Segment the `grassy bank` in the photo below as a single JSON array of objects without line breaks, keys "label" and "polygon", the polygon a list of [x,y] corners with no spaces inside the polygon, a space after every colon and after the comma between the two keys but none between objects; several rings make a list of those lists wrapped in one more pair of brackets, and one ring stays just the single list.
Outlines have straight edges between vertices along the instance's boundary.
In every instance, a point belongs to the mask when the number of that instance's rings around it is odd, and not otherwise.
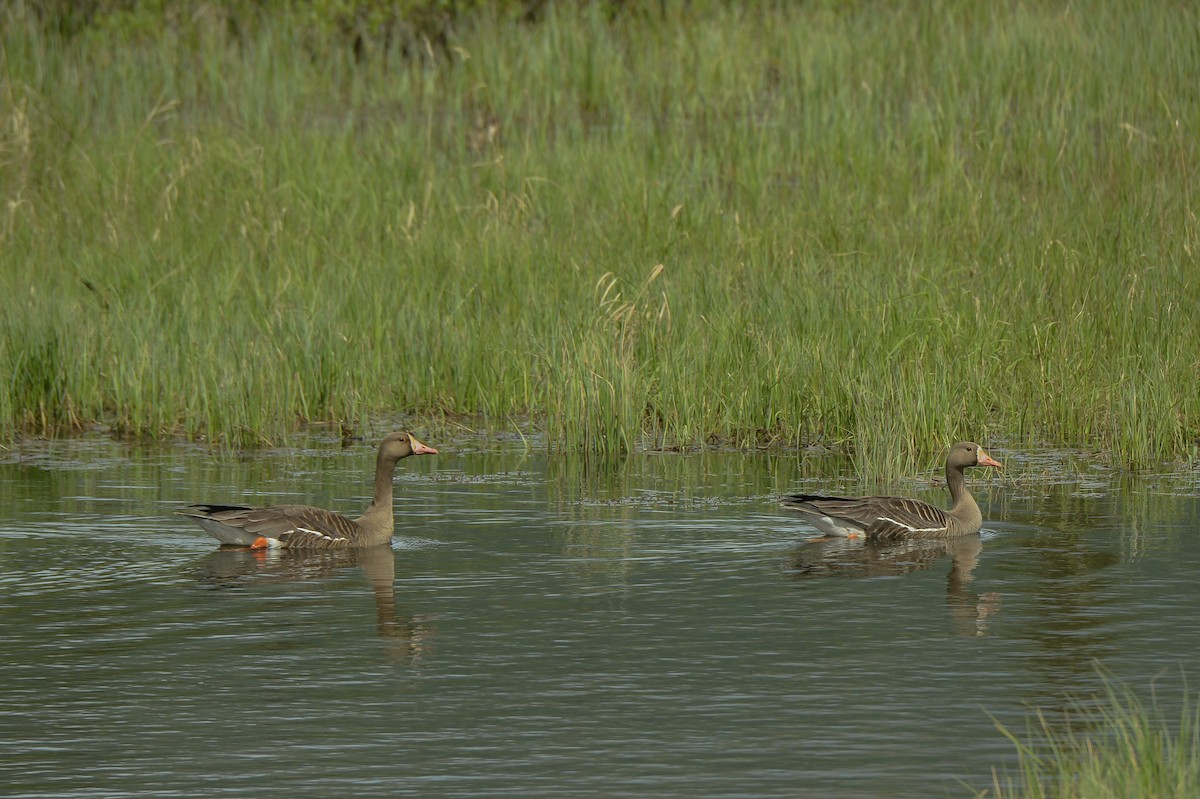
[{"label": "grassy bank", "polygon": [[102,421],[127,434],[209,436],[240,445],[275,439],[307,420],[360,420],[377,413],[534,415],[554,448],[600,451],[725,440],[741,445],[822,441],[853,449],[865,469],[908,472],[956,437],[1097,448],[1129,468],[1196,457],[1200,425],[1199,224],[1195,213],[1200,157],[1200,11],[1190,3],[1083,2],[1063,3],[817,3],[747,10],[670,3],[663,17],[610,16],[599,7],[553,6],[535,23],[480,18],[459,28],[444,55],[358,62],[344,50],[304,47],[298,20],[279,13],[236,38],[201,17],[151,33],[108,31],[63,42],[12,11],[4,30],[0,122],[0,437]]},{"label": "grassy bank", "polygon": [[1015,745],[1020,763],[1015,774],[995,775],[992,791],[979,795],[996,799],[1178,799],[1200,795],[1200,714],[1186,697],[1179,721],[1167,720],[1157,706],[1147,707],[1126,687],[1106,680],[1108,695],[1088,704],[1076,702],[1067,725],[1052,725],[1039,714],[1037,726],[1022,738],[1002,726],[1001,730]]}]

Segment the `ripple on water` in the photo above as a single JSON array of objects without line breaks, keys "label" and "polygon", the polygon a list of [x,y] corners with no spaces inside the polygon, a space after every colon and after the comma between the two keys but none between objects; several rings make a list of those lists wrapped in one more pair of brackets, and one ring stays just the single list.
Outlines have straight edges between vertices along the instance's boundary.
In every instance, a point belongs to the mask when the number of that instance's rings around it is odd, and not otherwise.
[{"label": "ripple on water", "polygon": [[[361,485],[364,448],[343,457],[314,456],[283,468],[281,455],[261,454],[231,473],[200,450],[164,457],[156,468],[135,457],[110,459],[102,470],[76,469],[4,488],[20,500],[0,507],[0,590],[5,612],[0,713],[10,767],[0,761],[0,777],[13,795],[56,796],[220,794],[301,799],[340,793],[403,795],[881,796],[912,797],[959,793],[959,779],[982,785],[1012,751],[988,713],[1020,729],[1029,703],[1056,714],[1067,692],[1096,689],[1095,659],[1125,678],[1157,674],[1200,646],[1194,623],[1197,554],[1187,545],[1200,517],[1194,497],[1156,495],[1137,507],[1135,541],[1125,508],[1146,496],[1121,483],[1098,489],[1095,474],[1064,488],[996,485],[978,553],[872,550],[854,542],[810,542],[806,525],[773,507],[770,474],[755,475],[753,458],[721,478],[730,488],[663,490],[671,474],[661,455],[644,476],[637,460],[594,492],[568,468],[550,480],[544,462],[491,456],[405,474],[394,551],[379,561],[220,552],[209,538],[168,513],[180,497],[246,497],[304,474],[305,499],[342,498],[346,484]],[[24,479],[19,469],[0,472],[0,480]]]}]

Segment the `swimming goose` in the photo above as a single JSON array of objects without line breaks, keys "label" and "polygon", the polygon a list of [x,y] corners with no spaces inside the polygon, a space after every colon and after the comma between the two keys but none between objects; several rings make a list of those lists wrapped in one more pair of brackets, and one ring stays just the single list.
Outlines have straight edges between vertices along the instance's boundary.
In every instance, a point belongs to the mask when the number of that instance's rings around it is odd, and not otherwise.
[{"label": "swimming goose", "polygon": [[361,517],[352,519],[334,512],[306,505],[280,505],[260,508],[237,505],[193,505],[176,512],[193,519],[224,546],[239,546],[255,548],[331,549],[368,547],[389,543],[393,533],[393,475],[398,461],[411,455],[437,454],[437,450],[422,443],[406,432],[394,432],[384,438],[378,451],[375,476],[374,499]]},{"label": "swimming goose", "polygon": [[977,533],[982,526],[982,515],[976,502],[965,486],[964,469],[973,466],[1001,467],[1000,463],[991,458],[979,445],[971,442],[959,442],[950,449],[946,462],[946,479],[953,506],[948,510],[911,498],[878,496],[849,498],[804,494],[787,495],[782,502],[783,507],[799,512],[817,528],[828,535],[877,540],[916,538],[946,539]]}]

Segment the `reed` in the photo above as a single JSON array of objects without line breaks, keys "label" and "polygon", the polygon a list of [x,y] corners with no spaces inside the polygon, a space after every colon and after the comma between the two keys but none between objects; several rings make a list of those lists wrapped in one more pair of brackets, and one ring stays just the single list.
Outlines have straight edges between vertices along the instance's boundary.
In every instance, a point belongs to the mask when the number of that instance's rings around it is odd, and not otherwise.
[{"label": "reed", "polygon": [[482,415],[498,426],[511,416],[533,415],[552,448],[610,454],[646,446],[825,444],[852,452],[869,478],[925,468],[956,438],[1094,448],[1128,469],[1196,459],[1200,421],[1196,192],[1199,139],[1200,10],[1187,3],[1084,2],[1057,4],[662,4],[661,14],[609,16],[603,4],[553,4],[535,24],[484,15],[461,27],[445,52],[414,60],[366,60],[308,45],[302,15],[283,6],[233,37],[201,16],[153,32],[105,30],[64,43],[11,4],[4,19],[0,113],[0,437],[59,432],[98,422],[130,435],[206,437],[236,446],[276,440],[310,420],[359,424],[380,414]]},{"label": "reed", "polygon": [[1185,699],[1178,723],[1167,719],[1156,705],[1147,707],[1127,687],[1106,679],[1106,694],[1096,703],[1074,703],[1069,724],[1052,724],[1039,712],[1036,725],[1023,737],[998,724],[999,729],[1015,745],[1019,762],[1015,774],[994,774],[992,792],[980,794],[998,799],[1124,799],[1131,796],[1153,799],[1194,796],[1200,793],[1200,709]]}]

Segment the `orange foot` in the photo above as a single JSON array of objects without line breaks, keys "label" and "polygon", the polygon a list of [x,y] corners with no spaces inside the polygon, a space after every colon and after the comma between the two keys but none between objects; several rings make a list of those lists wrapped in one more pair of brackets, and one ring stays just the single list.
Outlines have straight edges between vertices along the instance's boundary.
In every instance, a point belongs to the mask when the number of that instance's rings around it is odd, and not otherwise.
[{"label": "orange foot", "polygon": [[269,540],[265,537],[259,536],[250,546],[251,549],[261,549],[268,548],[270,544]]}]

